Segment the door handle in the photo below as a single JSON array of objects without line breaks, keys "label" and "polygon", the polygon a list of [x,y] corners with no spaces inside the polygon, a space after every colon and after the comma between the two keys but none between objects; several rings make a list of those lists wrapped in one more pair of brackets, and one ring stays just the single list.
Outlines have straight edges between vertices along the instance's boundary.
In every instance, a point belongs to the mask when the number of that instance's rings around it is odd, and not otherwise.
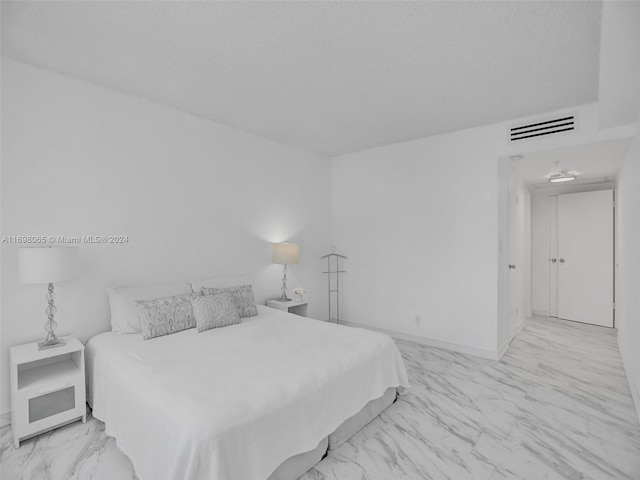
[{"label": "door handle", "polygon": [[549,260],[553,263],[556,263],[557,261],[557,259],[556,258],[552,258]]},{"label": "door handle", "polygon": [[560,258],[559,261],[561,263],[565,263],[565,259],[564,258]]},{"label": "door handle", "polygon": [[514,264],[509,264],[509,269],[516,269],[516,265]]}]

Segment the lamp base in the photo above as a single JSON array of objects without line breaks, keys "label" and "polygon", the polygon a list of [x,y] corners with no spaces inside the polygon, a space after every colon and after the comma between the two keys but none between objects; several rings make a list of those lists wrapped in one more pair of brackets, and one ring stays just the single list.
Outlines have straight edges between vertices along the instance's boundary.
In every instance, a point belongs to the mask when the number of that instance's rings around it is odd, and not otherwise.
[{"label": "lamp base", "polygon": [[286,294],[287,272],[287,266],[288,265],[284,264],[283,269],[283,276],[281,292],[282,292],[281,297],[277,299],[277,301],[282,302],[288,302],[293,300],[289,298],[288,298]]},{"label": "lamp base", "polygon": [[52,339],[47,339],[38,343],[38,350],[44,350],[59,347],[66,345],[66,341],[62,338],[55,337]]}]

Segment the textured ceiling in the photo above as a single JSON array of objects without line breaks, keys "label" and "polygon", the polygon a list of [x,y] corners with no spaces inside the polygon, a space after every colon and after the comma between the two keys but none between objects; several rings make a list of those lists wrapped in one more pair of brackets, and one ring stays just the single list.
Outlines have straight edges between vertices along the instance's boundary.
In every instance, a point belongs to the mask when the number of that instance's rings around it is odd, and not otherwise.
[{"label": "textured ceiling", "polygon": [[136,95],[280,141],[332,156],[378,146],[597,101],[601,2],[152,2],[2,2],[2,53],[19,60]]}]

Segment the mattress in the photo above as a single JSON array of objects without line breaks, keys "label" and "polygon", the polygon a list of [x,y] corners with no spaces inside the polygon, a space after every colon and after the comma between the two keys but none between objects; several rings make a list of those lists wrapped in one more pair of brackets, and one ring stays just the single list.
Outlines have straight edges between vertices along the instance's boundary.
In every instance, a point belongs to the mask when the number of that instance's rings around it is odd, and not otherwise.
[{"label": "mattress", "polygon": [[199,333],[193,329],[146,341],[138,334],[123,335],[111,332],[98,335],[87,343],[88,388],[94,416],[105,423],[105,434],[115,437],[117,445],[132,461],[140,479],[198,479],[203,478],[265,480],[288,458],[317,449],[322,441],[369,402],[382,396],[391,387],[402,393],[409,385],[403,361],[393,340],[384,334],[314,320],[259,306],[259,315],[231,326]]}]

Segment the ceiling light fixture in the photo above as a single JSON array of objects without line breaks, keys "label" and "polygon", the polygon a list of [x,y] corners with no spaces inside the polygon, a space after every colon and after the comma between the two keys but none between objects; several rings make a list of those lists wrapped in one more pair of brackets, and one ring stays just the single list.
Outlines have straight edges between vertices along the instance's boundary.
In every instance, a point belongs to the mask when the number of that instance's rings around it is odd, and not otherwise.
[{"label": "ceiling light fixture", "polygon": [[561,172],[557,173],[551,174],[549,178],[549,182],[554,183],[566,182],[576,180],[577,176],[574,174],[569,173],[567,170],[562,170]]}]

